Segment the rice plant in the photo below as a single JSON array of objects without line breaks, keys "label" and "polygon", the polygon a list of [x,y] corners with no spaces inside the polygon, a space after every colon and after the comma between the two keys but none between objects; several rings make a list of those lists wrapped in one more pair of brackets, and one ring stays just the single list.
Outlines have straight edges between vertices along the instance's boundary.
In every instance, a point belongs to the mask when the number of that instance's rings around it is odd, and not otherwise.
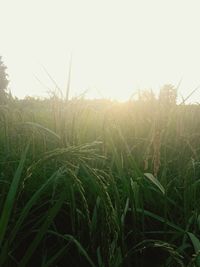
[{"label": "rice plant", "polygon": [[128,266],[200,266],[200,183],[199,140],[200,122],[199,118],[200,110],[198,105],[176,104],[171,95],[168,102],[164,103],[165,95],[160,101],[148,93],[138,99],[123,103],[101,100],[74,99],[66,101],[55,95],[51,99],[45,100],[26,99],[13,101],[0,107],[0,239],[0,266],[23,267],[39,266],[43,267],[68,266],[117,267]]}]

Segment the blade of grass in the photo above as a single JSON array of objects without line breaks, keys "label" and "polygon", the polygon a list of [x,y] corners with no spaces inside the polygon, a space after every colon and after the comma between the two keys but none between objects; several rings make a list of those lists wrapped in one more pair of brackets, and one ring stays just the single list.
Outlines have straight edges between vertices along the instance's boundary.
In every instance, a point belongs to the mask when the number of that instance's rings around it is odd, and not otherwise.
[{"label": "blade of grass", "polygon": [[[53,231],[48,231],[48,232],[53,234],[59,237],[64,239],[65,240],[72,242],[75,244],[79,251],[87,260],[90,264],[91,265],[89,266],[96,267],[94,263],[89,256],[87,252],[83,247],[79,241],[71,235],[68,234],[62,235]],[[19,266],[21,267],[21,265]]]},{"label": "blade of grass", "polygon": [[189,236],[194,248],[195,252],[197,256],[196,257],[196,261],[197,267],[200,267],[200,241],[193,233],[189,232],[188,231],[188,236]]},{"label": "blade of grass", "polygon": [[137,212],[142,213],[146,216],[150,217],[156,220],[166,224],[179,232],[184,233],[185,233],[185,230],[171,222],[162,217],[151,212],[146,210],[141,209],[137,209]]},{"label": "blade of grass", "polygon": [[53,131],[49,129],[38,123],[30,122],[26,122],[22,124],[25,125],[30,126],[34,128],[39,128],[37,129],[42,130],[47,133],[58,139],[60,142],[61,138],[61,137]]},{"label": "blade of grass", "polygon": [[5,235],[7,230],[9,221],[14,204],[15,200],[15,199],[19,185],[21,176],[23,171],[26,159],[26,157],[29,147],[29,145],[27,145],[26,148],[23,153],[17,169],[15,173],[14,177],[9,189],[5,202],[2,213],[0,219],[0,247],[1,247],[4,240]]},{"label": "blade of grass", "polygon": [[21,267],[25,267],[33,255],[36,249],[43,238],[48,229],[51,224],[53,220],[60,210],[65,198],[65,191],[63,191],[59,198],[51,209],[50,209],[45,217],[45,220],[43,224],[39,229],[39,230],[34,239],[30,245],[27,249],[25,254],[22,259],[19,265]]},{"label": "blade of grass", "polygon": [[67,249],[69,246],[70,242],[62,248],[54,255],[45,263],[44,263],[42,267],[48,267],[55,266],[52,264],[56,264],[55,263]]},{"label": "blade of grass", "polygon": [[12,232],[11,231],[11,236],[10,243],[13,242],[14,239],[16,235],[19,231],[20,227],[25,219],[27,215],[33,206],[34,206],[41,195],[47,188],[51,183],[52,182],[60,176],[61,178],[62,174],[62,172],[63,171],[59,170],[57,171],[51,175],[51,176],[33,195],[27,203],[21,212],[20,215],[19,219],[18,219]]},{"label": "blade of grass", "polygon": [[144,173],[144,176],[154,184],[163,194],[165,194],[165,190],[163,186],[161,184],[151,173]]}]

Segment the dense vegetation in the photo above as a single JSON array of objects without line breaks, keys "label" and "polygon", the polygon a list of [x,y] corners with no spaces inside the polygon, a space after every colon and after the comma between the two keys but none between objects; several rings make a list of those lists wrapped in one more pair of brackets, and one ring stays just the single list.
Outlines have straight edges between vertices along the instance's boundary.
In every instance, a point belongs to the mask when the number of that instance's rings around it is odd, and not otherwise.
[{"label": "dense vegetation", "polygon": [[54,96],[49,100],[11,100],[0,106],[0,266],[22,267],[89,266],[95,267],[146,266],[200,266],[200,160],[200,106],[194,105],[176,104],[173,94],[161,94],[158,101],[151,93],[145,93],[137,100],[131,100],[126,103],[119,103],[106,100],[95,100],[73,99],[66,102]]},{"label": "dense vegetation", "polygon": [[6,73],[7,68],[3,61],[2,62],[2,58],[0,55],[0,104],[5,104],[7,102],[8,96],[8,86],[9,82],[8,77],[7,71]]}]

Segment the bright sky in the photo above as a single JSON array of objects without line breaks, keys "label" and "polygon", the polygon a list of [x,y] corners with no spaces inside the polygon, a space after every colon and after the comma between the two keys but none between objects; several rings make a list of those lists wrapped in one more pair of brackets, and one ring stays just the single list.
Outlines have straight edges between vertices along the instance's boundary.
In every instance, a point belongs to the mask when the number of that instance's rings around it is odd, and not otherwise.
[{"label": "bright sky", "polygon": [[[139,89],[151,88],[156,90],[166,83],[177,85],[181,80],[179,93],[186,97],[195,87],[200,86],[200,14],[200,0],[194,0],[54,0],[0,0],[0,54],[8,68],[11,82],[10,87],[13,94],[19,97],[23,97],[27,95],[40,96],[47,96],[48,87],[53,90],[54,86],[43,69],[44,66],[63,91],[66,91],[70,54],[72,54],[71,97],[79,94],[88,89],[87,97],[107,97],[122,100],[128,99],[131,95]],[[200,101],[200,91],[194,94],[193,101]]]}]

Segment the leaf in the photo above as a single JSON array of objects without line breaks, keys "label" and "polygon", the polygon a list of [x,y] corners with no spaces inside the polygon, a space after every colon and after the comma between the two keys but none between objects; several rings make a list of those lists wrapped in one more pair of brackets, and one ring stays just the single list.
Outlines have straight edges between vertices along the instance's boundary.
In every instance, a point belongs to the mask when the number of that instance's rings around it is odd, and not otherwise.
[{"label": "leaf", "polygon": [[45,127],[40,124],[32,122],[24,122],[23,125],[32,126],[30,127],[36,128],[40,130],[42,130],[47,133],[59,140],[61,139],[60,136],[53,131],[48,128]]},{"label": "leaf", "polygon": [[63,191],[60,196],[60,197],[56,202],[54,205],[47,213],[45,220],[39,229],[33,241],[32,241],[27,249],[25,254],[21,260],[21,261],[19,264],[20,267],[25,267],[29,261],[40,243],[47,232],[49,227],[52,223],[54,219],[60,210],[65,198],[65,191]]},{"label": "leaf", "polygon": [[165,190],[163,186],[161,184],[157,179],[158,178],[156,178],[150,173],[144,173],[144,176],[150,180],[163,194],[165,194]]},{"label": "leaf", "polygon": [[11,237],[10,242],[14,242],[13,241],[16,235],[19,231],[22,224],[25,219],[26,219],[27,215],[33,206],[34,206],[41,195],[46,189],[52,181],[53,181],[57,178],[63,175],[60,169],[59,170],[53,173],[49,179],[42,185],[41,186],[31,197],[26,204],[22,210],[18,219],[16,222],[15,226],[12,231],[11,233]]},{"label": "leaf", "polygon": [[200,253],[199,255],[200,251],[200,241],[193,233],[189,232],[188,231],[188,236],[189,236],[193,245],[196,255],[197,255],[196,260],[197,267],[200,267]]},{"label": "leaf", "polygon": [[143,209],[137,209],[137,212],[142,213],[146,216],[150,217],[156,220],[166,224],[167,225],[171,227],[176,230],[176,231],[181,233],[185,233],[185,230],[181,228],[177,225],[174,224],[174,223],[167,220],[165,219],[167,218],[162,217],[151,212]]},{"label": "leaf", "polygon": [[[78,240],[74,237],[72,235],[66,234],[63,235],[58,233],[54,231],[50,231],[52,230],[48,231],[48,232],[61,238],[70,242],[70,243],[74,243],[79,251],[79,253],[83,255],[87,260],[90,264],[91,267],[96,267],[94,263],[90,257],[87,252]],[[19,266],[21,267],[21,265]]]},{"label": "leaf", "polygon": [[8,192],[7,195],[4,205],[2,213],[0,219],[0,246],[1,246],[4,240],[5,235],[8,227],[9,221],[13,207],[14,207],[15,199],[19,185],[21,176],[23,171],[26,159],[26,157],[29,147],[29,145],[28,144],[22,155],[18,167],[16,171],[13,179]]},{"label": "leaf", "polygon": [[200,215],[198,215],[197,220],[197,222],[199,230],[200,230]]},{"label": "leaf", "polygon": [[128,211],[129,205],[129,198],[127,198],[125,206],[123,213],[121,217],[121,223],[123,227],[124,225],[125,219],[127,211]]}]

